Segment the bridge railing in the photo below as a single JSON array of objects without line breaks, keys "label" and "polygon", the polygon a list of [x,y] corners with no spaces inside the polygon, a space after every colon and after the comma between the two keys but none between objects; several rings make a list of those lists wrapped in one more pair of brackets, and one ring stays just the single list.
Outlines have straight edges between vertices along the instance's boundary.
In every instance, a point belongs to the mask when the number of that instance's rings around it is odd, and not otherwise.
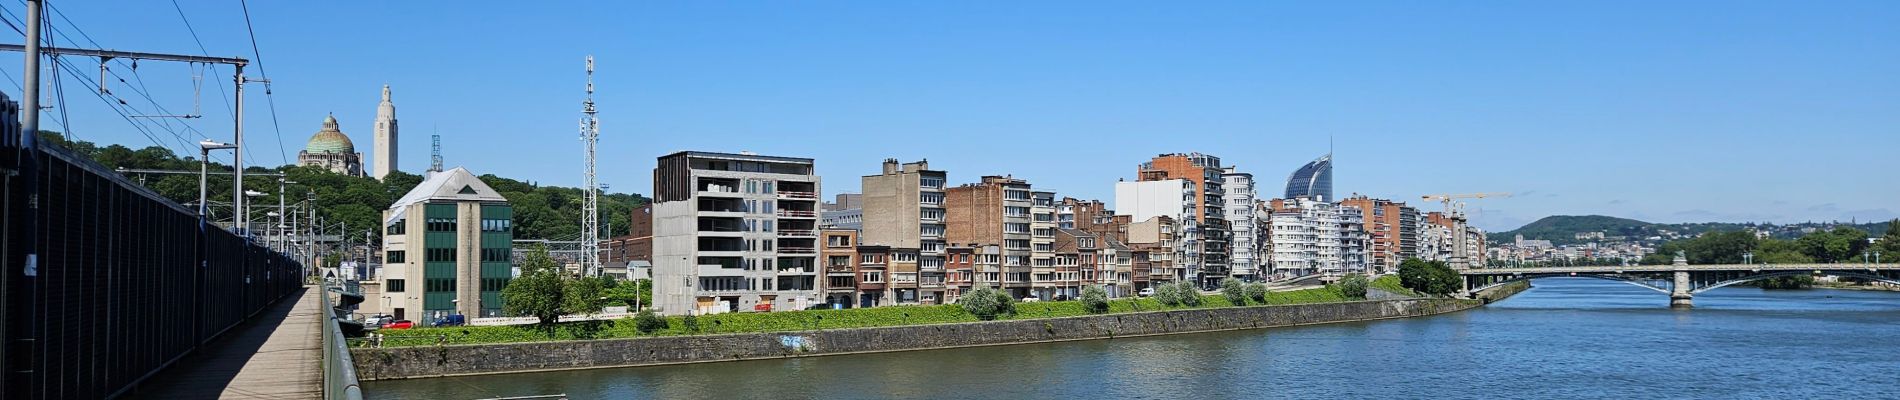
[{"label": "bridge railing", "polygon": [[6,361],[0,376],[0,392],[5,399],[87,399],[119,396],[229,329],[271,307],[273,303],[301,289],[302,267],[297,261],[202,221],[193,210],[187,209],[83,157],[53,146],[32,142],[14,121],[19,107],[0,94],[0,126],[0,169],[6,170],[0,188],[0,290],[0,358]]},{"label": "bridge railing", "polygon": [[323,364],[324,398],[331,400],[361,400],[363,396],[352,358],[348,348],[349,344],[343,333],[339,319],[347,316],[347,312],[336,309],[341,295],[340,290],[334,290],[331,283],[325,282],[323,286],[322,320],[323,328]]}]

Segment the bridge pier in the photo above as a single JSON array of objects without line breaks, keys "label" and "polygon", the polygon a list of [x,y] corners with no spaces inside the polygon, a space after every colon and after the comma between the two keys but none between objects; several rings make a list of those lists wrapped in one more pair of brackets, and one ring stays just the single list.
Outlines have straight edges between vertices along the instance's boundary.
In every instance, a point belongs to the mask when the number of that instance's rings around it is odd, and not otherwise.
[{"label": "bridge pier", "polygon": [[1693,308],[1690,278],[1690,271],[1678,270],[1673,273],[1673,282],[1670,295],[1670,304],[1671,308]]}]

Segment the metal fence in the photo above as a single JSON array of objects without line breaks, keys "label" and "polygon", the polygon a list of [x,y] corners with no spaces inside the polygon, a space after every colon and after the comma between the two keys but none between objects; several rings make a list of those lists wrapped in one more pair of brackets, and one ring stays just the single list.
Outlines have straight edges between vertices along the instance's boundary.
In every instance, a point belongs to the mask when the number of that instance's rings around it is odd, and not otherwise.
[{"label": "metal fence", "polygon": [[18,105],[0,96],[0,169],[5,172],[0,207],[5,226],[0,232],[0,260],[4,260],[4,273],[0,273],[1,352],[7,368],[0,376],[0,391],[7,399],[76,399],[112,397],[123,392],[300,287],[304,269],[298,262],[203,222],[193,212],[90,161],[62,149],[40,145],[17,125]]},{"label": "metal fence", "polygon": [[363,397],[349,349],[349,345],[340,326],[339,319],[348,319],[348,311],[338,309],[345,290],[327,282],[323,286],[323,311],[326,315],[323,319],[323,377],[325,398],[335,400],[361,400]]}]

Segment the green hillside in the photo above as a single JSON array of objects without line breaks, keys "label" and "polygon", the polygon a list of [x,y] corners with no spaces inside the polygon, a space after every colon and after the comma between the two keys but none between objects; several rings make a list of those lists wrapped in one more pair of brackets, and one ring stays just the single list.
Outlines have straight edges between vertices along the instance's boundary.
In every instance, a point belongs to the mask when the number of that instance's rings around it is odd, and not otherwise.
[{"label": "green hillside", "polygon": [[1576,242],[1575,237],[1576,233],[1601,231],[1610,236],[1644,237],[1651,233],[1655,224],[1631,219],[1597,215],[1579,216],[1566,216],[1561,215],[1545,217],[1514,230],[1489,233],[1488,239],[1495,242],[1508,242],[1514,240],[1515,236],[1521,234],[1528,240],[1547,240],[1560,244]]}]

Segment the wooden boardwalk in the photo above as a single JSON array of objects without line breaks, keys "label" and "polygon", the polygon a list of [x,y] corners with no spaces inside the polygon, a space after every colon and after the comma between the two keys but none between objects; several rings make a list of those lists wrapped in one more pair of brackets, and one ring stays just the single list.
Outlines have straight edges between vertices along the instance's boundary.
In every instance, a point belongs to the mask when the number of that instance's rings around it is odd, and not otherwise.
[{"label": "wooden boardwalk", "polygon": [[172,399],[310,399],[322,397],[321,297],[320,287],[306,287],[299,292],[292,293],[277,304],[234,328],[150,379],[128,394],[129,398]]}]

